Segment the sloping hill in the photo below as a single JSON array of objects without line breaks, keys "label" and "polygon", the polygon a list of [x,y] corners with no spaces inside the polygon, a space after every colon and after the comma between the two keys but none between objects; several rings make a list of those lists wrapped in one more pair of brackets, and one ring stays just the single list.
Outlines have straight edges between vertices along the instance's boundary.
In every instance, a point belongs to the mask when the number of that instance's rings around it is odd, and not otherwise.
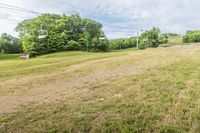
[{"label": "sloping hill", "polygon": [[0,61],[14,60],[15,60],[19,59],[19,55],[17,54],[0,54]]},{"label": "sloping hill", "polygon": [[1,79],[0,88],[0,131],[5,132],[197,132],[200,128],[199,112],[200,90],[200,79],[199,75],[200,71],[200,44],[194,44],[193,45],[177,46],[165,48],[150,49],[138,51],[128,51],[105,53],[91,53],[81,52],[61,53],[43,56],[35,59],[14,61],[0,62]]}]

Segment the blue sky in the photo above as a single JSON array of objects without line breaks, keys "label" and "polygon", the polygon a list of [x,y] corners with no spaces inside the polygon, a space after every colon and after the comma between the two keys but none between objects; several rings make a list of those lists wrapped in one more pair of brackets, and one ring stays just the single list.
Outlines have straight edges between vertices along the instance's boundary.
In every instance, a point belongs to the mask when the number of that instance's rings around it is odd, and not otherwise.
[{"label": "blue sky", "polygon": [[[200,9],[199,11],[200,4],[199,0],[15,0],[11,1],[5,0],[0,0],[0,3],[8,4],[44,13],[48,12],[52,13],[67,14],[71,14],[77,12],[79,12],[82,17],[88,17],[100,22],[104,25],[103,29],[106,34],[109,38],[128,37],[134,34],[132,31],[138,31],[141,29],[146,30],[154,26],[160,28],[162,32],[174,32],[182,34],[189,30],[200,29],[200,18],[199,20]],[[14,35],[18,34],[13,30],[18,22],[7,20],[7,19],[21,20],[34,17],[36,16],[32,14],[15,12],[0,8],[0,33],[6,32]]]}]

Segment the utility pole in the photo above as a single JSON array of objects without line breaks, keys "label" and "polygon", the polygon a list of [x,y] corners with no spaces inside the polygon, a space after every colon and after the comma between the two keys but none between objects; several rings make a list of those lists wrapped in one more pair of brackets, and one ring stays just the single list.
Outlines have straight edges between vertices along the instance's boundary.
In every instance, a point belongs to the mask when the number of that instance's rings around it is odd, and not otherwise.
[{"label": "utility pole", "polygon": [[139,32],[137,32],[137,49],[139,49]]},{"label": "utility pole", "polygon": [[89,44],[87,40],[87,53],[89,51],[88,46]]},{"label": "utility pole", "polygon": [[[139,30],[141,31],[135,31],[137,39],[136,38],[137,44],[136,48],[139,49],[139,36],[141,32],[142,34],[143,30]],[[133,33],[135,32],[133,31],[132,31]]]},{"label": "utility pole", "polygon": [[[105,37],[100,37],[99,40],[103,40],[102,41],[106,39]],[[101,46],[101,42],[100,44],[100,53],[102,49]]]}]

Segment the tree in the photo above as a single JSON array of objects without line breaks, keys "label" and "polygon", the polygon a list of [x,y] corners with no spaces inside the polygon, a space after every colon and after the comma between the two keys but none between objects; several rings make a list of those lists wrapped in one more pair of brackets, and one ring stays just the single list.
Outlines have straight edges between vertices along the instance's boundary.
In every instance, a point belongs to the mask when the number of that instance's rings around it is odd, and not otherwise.
[{"label": "tree", "polygon": [[[102,24],[87,18],[83,19],[78,15],[71,15],[71,16],[52,14],[43,14],[33,19],[25,20],[17,25],[16,30],[20,33],[20,37],[23,47],[24,51],[29,53],[33,56],[49,53],[60,51],[69,50],[83,50],[96,51],[100,51],[99,45],[100,43],[99,38],[103,35],[104,35],[103,31],[101,30],[102,26]],[[40,39],[38,37],[40,34],[40,28],[42,24],[43,30],[47,31],[48,32],[48,36],[46,38]],[[101,47],[109,47],[103,43],[102,43]],[[100,50],[105,50],[105,48],[104,48]]]},{"label": "tree", "polygon": [[168,38],[170,37],[166,34],[161,34],[158,39],[159,39],[159,44],[163,44],[168,43]]},{"label": "tree", "polygon": [[199,42],[200,42],[200,30],[197,30],[193,31],[188,31],[187,30],[186,35],[183,36],[183,42],[186,43]]},{"label": "tree", "polygon": [[11,54],[12,53],[20,53],[22,50],[21,45],[18,38],[16,38],[6,33],[3,33],[0,38],[0,52],[3,53]]},{"label": "tree", "polygon": [[138,47],[142,49],[149,47],[158,47],[159,43],[159,39],[160,29],[158,28],[153,27],[153,28],[143,33],[142,34],[140,38],[140,44],[141,46]]},{"label": "tree", "polygon": [[168,37],[172,37],[179,36],[179,34],[175,33],[163,33],[165,34],[161,34]]},{"label": "tree", "polygon": [[80,50],[80,46],[79,43],[73,40],[72,40],[67,43],[69,44],[65,46],[64,49],[69,50]]}]

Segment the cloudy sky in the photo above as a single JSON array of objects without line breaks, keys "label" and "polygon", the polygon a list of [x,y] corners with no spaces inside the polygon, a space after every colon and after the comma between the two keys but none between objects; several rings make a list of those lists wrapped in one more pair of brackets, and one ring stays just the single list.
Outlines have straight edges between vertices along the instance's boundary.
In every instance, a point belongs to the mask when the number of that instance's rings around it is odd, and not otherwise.
[{"label": "cloudy sky", "polygon": [[128,37],[132,35],[132,31],[138,31],[141,29],[146,30],[154,26],[160,28],[162,32],[174,32],[182,34],[187,30],[200,29],[200,21],[199,17],[200,13],[200,4],[199,0],[14,0],[10,1],[6,0],[0,0],[0,33],[6,32],[12,34],[16,36],[18,34],[13,30],[18,22],[24,19],[35,17],[37,15],[26,13],[18,12],[14,12],[8,9],[5,9],[5,7],[2,3],[24,8],[27,9],[43,13],[49,12],[52,13],[66,14],[79,13],[83,17],[88,17],[100,22],[104,25],[103,29],[109,38]]}]

